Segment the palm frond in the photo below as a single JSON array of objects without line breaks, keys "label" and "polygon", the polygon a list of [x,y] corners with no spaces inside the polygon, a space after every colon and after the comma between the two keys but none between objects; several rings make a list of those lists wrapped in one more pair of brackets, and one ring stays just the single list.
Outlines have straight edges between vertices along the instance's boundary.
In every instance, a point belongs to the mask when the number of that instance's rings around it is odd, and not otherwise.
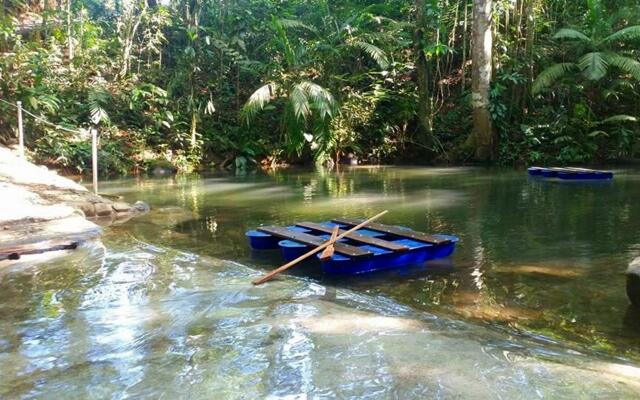
[{"label": "palm frond", "polygon": [[90,90],[88,94],[88,103],[91,122],[97,125],[102,122],[110,123],[109,116],[105,108],[112,100],[111,94],[102,87],[97,87]]},{"label": "palm frond", "polygon": [[606,37],[601,41],[604,43],[609,43],[621,40],[635,39],[640,38],[640,25],[634,25],[621,29]]},{"label": "palm frond", "polygon": [[586,78],[593,81],[598,80],[602,78],[606,75],[607,71],[608,63],[605,57],[604,53],[598,52],[590,52],[581,57],[578,61],[578,65],[580,69]]},{"label": "palm frond", "polygon": [[108,114],[105,109],[98,105],[95,105],[91,107],[90,112],[90,118],[92,123],[96,125],[103,121],[108,123],[110,120]]},{"label": "palm frond", "polygon": [[249,98],[242,108],[242,115],[248,125],[258,113],[260,111],[270,102],[275,95],[278,86],[274,83],[268,83],[255,91]]},{"label": "palm frond", "polygon": [[602,0],[587,0],[588,11],[587,16],[587,20],[591,28],[595,28],[599,22],[603,17]]},{"label": "palm frond", "polygon": [[295,112],[293,103],[290,101],[286,104],[282,119],[282,128],[285,133],[286,131],[286,144],[289,152],[294,153],[301,154],[305,143],[304,130],[304,122],[297,117]]},{"label": "palm frond", "polygon": [[559,30],[553,35],[553,39],[563,39],[580,40],[586,42],[590,42],[593,40],[583,33],[577,30],[569,28],[564,28]]},{"label": "palm frond", "polygon": [[311,111],[308,97],[307,96],[306,89],[302,83],[294,86],[289,96],[289,101],[293,109],[294,115],[298,119],[306,120],[311,113]]},{"label": "palm frond", "polygon": [[605,119],[599,122],[598,124],[616,123],[623,122],[637,122],[638,118],[629,115],[619,114],[620,115],[615,115]]},{"label": "palm frond", "polygon": [[329,151],[329,149],[335,146],[336,138],[332,133],[330,127],[330,122],[325,119],[314,119],[312,129],[315,144],[317,145],[314,156],[317,161],[326,157]]},{"label": "palm frond", "polygon": [[55,114],[60,108],[61,101],[56,95],[50,94],[42,94],[35,96],[33,96],[28,99],[33,108],[37,110],[45,110],[51,114]]},{"label": "palm frond", "polygon": [[389,61],[387,56],[385,52],[381,49],[373,44],[359,41],[352,42],[353,46],[354,46],[359,48],[366,52],[382,69],[386,69],[389,65]]},{"label": "palm frond", "polygon": [[623,56],[613,53],[607,53],[606,57],[609,64],[618,68],[626,73],[632,75],[635,79],[640,80],[640,62],[632,58]]},{"label": "palm frond", "polygon": [[321,86],[309,81],[304,81],[297,85],[299,87],[304,91],[309,100],[310,107],[316,112],[321,119],[332,118],[337,107],[333,95],[326,89]]},{"label": "palm frond", "polygon": [[533,84],[532,89],[532,94],[538,94],[544,89],[552,85],[556,81],[564,75],[571,71],[575,70],[577,66],[573,63],[560,63],[551,66],[546,69],[539,74]]},{"label": "palm frond", "polygon": [[289,29],[301,28],[313,32],[317,32],[316,28],[312,26],[306,24],[301,21],[292,19],[280,18],[279,17],[278,21],[284,28]]},{"label": "palm frond", "polygon": [[271,24],[275,31],[277,36],[276,38],[282,48],[284,52],[285,58],[290,66],[294,66],[297,64],[297,60],[294,49],[290,42],[285,28],[279,19],[274,16],[272,16]]}]

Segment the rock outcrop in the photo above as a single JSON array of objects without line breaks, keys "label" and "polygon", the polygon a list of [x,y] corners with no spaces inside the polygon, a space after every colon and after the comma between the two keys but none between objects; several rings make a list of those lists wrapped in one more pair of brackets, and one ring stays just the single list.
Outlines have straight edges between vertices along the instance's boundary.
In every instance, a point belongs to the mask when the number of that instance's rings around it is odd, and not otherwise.
[{"label": "rock outcrop", "polygon": [[143,202],[132,205],[122,202],[115,202],[92,193],[84,187],[45,168],[37,166],[18,157],[7,149],[0,147],[0,200],[3,204],[0,208],[0,260],[15,259],[22,255],[47,251],[73,248],[83,241],[97,237],[101,231],[100,225],[120,220],[125,220],[147,211],[148,207]]},{"label": "rock outcrop", "polygon": [[626,287],[627,295],[633,306],[640,310],[640,256],[631,262],[626,272],[627,282]]}]

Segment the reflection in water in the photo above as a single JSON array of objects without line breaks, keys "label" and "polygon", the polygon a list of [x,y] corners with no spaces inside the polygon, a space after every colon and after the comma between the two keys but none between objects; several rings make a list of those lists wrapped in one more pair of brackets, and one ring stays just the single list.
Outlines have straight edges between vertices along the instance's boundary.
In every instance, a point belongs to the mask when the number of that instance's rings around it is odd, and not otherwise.
[{"label": "reflection in water", "polygon": [[117,234],[105,237],[108,252],[90,247],[36,271],[18,270],[9,272],[2,283],[0,333],[0,397],[104,398],[109,397],[158,398],[295,398],[299,397],[362,398],[419,398],[444,397],[487,398],[557,397],[605,396],[631,399],[640,388],[638,368],[577,355],[516,338],[505,343],[502,336],[489,330],[433,316],[402,305],[381,296],[371,296],[297,279],[278,280],[257,288],[249,283],[259,273],[240,264],[207,258],[135,241]]}]

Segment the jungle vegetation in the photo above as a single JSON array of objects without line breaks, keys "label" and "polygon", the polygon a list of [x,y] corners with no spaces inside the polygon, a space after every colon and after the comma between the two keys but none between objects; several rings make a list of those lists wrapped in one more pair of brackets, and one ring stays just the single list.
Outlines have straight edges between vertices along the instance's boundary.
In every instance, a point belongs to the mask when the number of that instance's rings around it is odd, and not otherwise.
[{"label": "jungle vegetation", "polygon": [[182,170],[229,167],[239,160],[270,167],[285,163],[329,163],[351,154],[368,163],[458,164],[476,162],[507,164],[586,164],[629,160],[638,156],[640,101],[640,4],[633,0],[150,0],[0,0],[0,140],[6,144],[15,139],[16,111],[12,105],[20,99],[26,110],[51,124],[26,117],[27,146],[34,160],[81,171],[90,166],[90,144],[85,134],[72,132],[94,126],[100,130],[102,171],[125,173],[166,162]]}]

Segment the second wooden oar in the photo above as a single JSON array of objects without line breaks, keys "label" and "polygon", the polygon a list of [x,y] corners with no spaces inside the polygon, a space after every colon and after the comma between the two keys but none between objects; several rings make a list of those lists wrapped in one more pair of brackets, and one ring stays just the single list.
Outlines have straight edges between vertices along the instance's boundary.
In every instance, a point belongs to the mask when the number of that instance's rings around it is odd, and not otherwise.
[{"label": "second wooden oar", "polygon": [[388,212],[388,210],[386,210],[359,224],[354,227],[335,237],[335,239],[331,239],[312,250],[269,273],[253,282],[254,285],[259,285],[269,280],[278,274],[294,266],[305,259],[330,246],[347,235],[360,229],[369,223],[379,218]]}]

